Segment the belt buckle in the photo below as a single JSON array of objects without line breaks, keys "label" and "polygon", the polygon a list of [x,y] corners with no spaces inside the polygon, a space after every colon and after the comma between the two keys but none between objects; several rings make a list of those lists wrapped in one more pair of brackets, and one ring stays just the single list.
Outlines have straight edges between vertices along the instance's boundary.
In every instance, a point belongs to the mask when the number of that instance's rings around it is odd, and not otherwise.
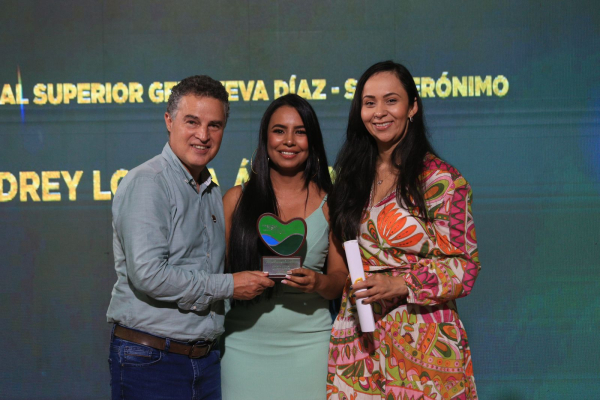
[{"label": "belt buckle", "polygon": [[[213,346],[214,342],[209,342],[207,343],[205,342],[201,344],[197,342],[191,344],[190,349],[188,353],[188,357],[192,359],[196,359],[204,357],[210,352]],[[194,350],[197,349],[202,349],[206,347],[206,351],[203,353],[201,352],[197,354],[194,354]]]}]

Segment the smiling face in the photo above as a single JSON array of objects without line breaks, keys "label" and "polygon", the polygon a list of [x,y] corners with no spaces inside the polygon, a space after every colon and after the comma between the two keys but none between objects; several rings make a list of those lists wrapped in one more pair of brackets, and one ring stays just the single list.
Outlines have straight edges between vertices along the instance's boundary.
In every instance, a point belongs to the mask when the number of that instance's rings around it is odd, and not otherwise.
[{"label": "smiling face", "polygon": [[304,170],[304,166],[309,154],[309,147],[308,140],[303,121],[295,108],[288,106],[281,106],[272,115],[268,126],[267,149],[268,155],[276,170],[283,173],[296,173]]},{"label": "smiling face", "polygon": [[404,137],[409,121],[409,117],[414,115],[418,109],[416,100],[411,107],[407,93],[397,76],[392,72],[380,72],[370,77],[365,83],[362,95],[361,118],[366,128],[376,141],[380,152],[393,149]]},{"label": "smiling face", "polygon": [[205,167],[216,155],[220,147],[226,120],[224,104],[220,100],[210,97],[200,97],[190,94],[182,97],[179,101],[178,107],[173,114],[165,113],[165,120],[169,136],[169,143],[172,150],[194,178],[198,180],[200,174]]}]

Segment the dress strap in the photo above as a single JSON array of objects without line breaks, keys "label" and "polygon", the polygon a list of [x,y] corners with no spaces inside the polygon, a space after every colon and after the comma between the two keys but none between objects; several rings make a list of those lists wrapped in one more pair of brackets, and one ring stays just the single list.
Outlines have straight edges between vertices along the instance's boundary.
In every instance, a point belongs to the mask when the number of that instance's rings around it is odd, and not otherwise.
[{"label": "dress strap", "polygon": [[320,208],[322,208],[325,203],[327,200],[328,194],[325,194],[325,195],[319,207]]}]

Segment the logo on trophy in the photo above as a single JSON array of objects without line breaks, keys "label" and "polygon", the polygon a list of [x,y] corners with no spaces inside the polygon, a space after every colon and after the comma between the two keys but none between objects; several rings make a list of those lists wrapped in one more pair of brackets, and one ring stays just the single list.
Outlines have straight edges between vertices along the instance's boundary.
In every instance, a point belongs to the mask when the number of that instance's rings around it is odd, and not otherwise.
[{"label": "logo on trophy", "polygon": [[286,222],[281,221],[277,216],[271,213],[265,213],[260,216],[257,222],[257,228],[260,238],[270,251],[277,255],[275,256],[263,256],[261,265],[263,271],[269,273],[269,278],[275,281],[280,281],[286,277],[288,271],[302,266],[302,262],[301,257],[295,256],[301,249],[305,242],[306,238],[307,229],[305,221],[301,218],[295,218]]}]

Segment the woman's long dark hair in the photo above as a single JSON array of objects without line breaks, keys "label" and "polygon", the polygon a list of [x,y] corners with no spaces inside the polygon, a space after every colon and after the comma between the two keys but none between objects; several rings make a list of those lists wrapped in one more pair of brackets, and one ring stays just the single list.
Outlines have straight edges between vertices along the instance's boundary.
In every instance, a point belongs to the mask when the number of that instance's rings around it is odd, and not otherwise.
[{"label": "woman's long dark hair", "polygon": [[316,114],[311,106],[306,100],[295,94],[288,94],[273,101],[266,110],[261,121],[258,147],[253,161],[249,180],[246,184],[233,214],[230,232],[227,258],[228,270],[233,273],[242,271],[255,270],[260,270],[261,260],[261,255],[269,255],[259,238],[256,226],[258,218],[261,214],[269,212],[279,215],[277,200],[275,195],[270,177],[270,162],[267,152],[268,131],[271,118],[275,111],[282,106],[289,106],[295,109],[302,119],[308,140],[309,151],[303,175],[307,191],[311,180],[321,190],[329,192],[332,186],[321,130]]},{"label": "woman's long dark hair", "polygon": [[423,106],[412,75],[403,65],[388,60],[373,65],[363,73],[357,84],[350,111],[345,143],[339,153],[335,165],[336,177],[334,186],[328,200],[332,228],[335,235],[341,240],[355,239],[359,231],[360,220],[364,207],[368,204],[372,186],[376,176],[376,167],[378,152],[376,141],[367,130],[361,118],[362,99],[365,82],[376,73],[390,72],[397,76],[408,95],[409,107],[414,106],[415,98],[419,109],[413,116],[413,122],[409,123],[405,136],[395,148],[392,154],[393,165],[400,172],[396,184],[396,197],[399,204],[403,203],[424,218],[428,218],[420,175],[423,169],[423,160],[427,152],[435,154],[427,136],[423,113]]}]

